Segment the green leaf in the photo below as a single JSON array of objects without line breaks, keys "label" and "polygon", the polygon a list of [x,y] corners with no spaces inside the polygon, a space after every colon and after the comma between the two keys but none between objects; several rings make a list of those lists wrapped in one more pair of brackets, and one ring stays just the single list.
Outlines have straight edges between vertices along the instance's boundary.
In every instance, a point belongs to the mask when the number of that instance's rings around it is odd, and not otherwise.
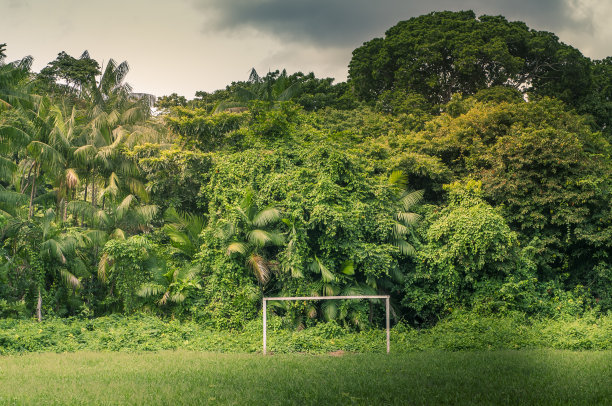
[{"label": "green leaf", "polygon": [[341,272],[346,275],[355,275],[354,264],[352,260],[348,260],[343,263],[341,268]]}]

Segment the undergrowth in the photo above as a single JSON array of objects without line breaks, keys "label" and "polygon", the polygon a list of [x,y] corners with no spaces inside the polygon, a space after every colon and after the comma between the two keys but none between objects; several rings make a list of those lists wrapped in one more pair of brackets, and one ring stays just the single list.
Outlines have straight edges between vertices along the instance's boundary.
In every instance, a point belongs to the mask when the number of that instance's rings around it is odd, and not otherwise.
[{"label": "undergrowth", "polygon": [[[153,351],[173,349],[242,353],[253,353],[262,351],[262,319],[252,321],[241,331],[212,331],[192,321],[164,320],[144,313],[128,317],[116,315],[91,319],[50,319],[40,323],[30,320],[0,319],[0,355],[34,352],[71,352],[83,350],[98,351]],[[612,349],[612,314],[596,316],[588,314],[582,317],[564,320],[530,320],[520,313],[494,317],[485,317],[471,313],[457,313],[428,329],[416,329],[401,323],[391,329],[391,352],[403,353],[427,350],[487,350],[537,348],[580,350],[599,350]],[[349,352],[381,353],[386,351],[386,335],[384,330],[348,331],[334,322],[324,323],[299,331],[284,328],[280,317],[272,317],[268,322],[268,350],[274,353],[322,353],[341,350]]]}]

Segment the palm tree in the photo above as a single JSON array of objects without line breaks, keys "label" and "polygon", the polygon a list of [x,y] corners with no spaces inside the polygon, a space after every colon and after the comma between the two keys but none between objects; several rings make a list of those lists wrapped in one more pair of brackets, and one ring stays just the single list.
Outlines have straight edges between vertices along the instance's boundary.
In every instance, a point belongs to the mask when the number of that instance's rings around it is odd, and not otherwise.
[{"label": "palm tree", "polygon": [[34,215],[34,202],[37,194],[41,176],[46,176],[51,182],[55,181],[61,168],[65,166],[66,160],[64,154],[69,148],[68,142],[56,128],[56,123],[61,120],[61,111],[47,98],[41,98],[35,110],[27,109],[17,109],[0,127],[0,138],[3,144],[0,152],[12,150],[14,159],[19,165],[6,158],[0,160],[0,172],[7,178],[16,171],[20,171],[20,175],[15,180],[14,186],[16,191],[23,194],[29,189],[29,219]]},{"label": "palm tree", "polygon": [[75,229],[64,229],[54,222],[56,215],[53,209],[47,209],[43,215],[32,218],[26,218],[19,215],[10,217],[3,231],[5,237],[11,247],[13,261],[19,258],[21,268],[32,269],[33,277],[32,283],[36,285],[38,297],[36,312],[38,320],[42,320],[42,291],[45,287],[45,280],[49,278],[54,281],[60,280],[66,286],[74,291],[81,287],[81,279],[90,276],[84,261],[85,251],[90,242],[86,235]]},{"label": "palm tree", "polygon": [[[34,98],[28,91],[30,75],[30,69],[33,59],[30,55],[20,60],[5,64],[3,60],[5,58],[0,58],[0,112],[16,107],[21,107],[32,108],[31,102]],[[0,46],[0,52],[4,48]]]},{"label": "palm tree", "polygon": [[409,192],[405,190],[407,182],[407,178],[402,171],[394,171],[390,176],[389,183],[398,189],[398,209],[394,216],[394,224],[392,232],[391,242],[398,247],[401,254],[409,256],[414,256],[416,252],[415,248],[408,240],[414,241],[415,237],[413,233],[414,228],[422,218],[419,214],[411,212],[415,205],[419,204],[422,200],[424,191],[420,190]]},{"label": "palm tree", "polygon": [[190,260],[194,258],[202,242],[200,238],[200,234],[204,228],[204,219],[200,216],[189,213],[180,213],[173,207],[169,207],[163,215],[167,223],[164,225],[163,230],[170,239],[171,244],[181,256]]},{"label": "palm tree", "polygon": [[169,270],[165,267],[158,266],[151,270],[153,281],[142,285],[137,293],[138,296],[145,298],[157,298],[156,303],[161,306],[165,306],[171,303],[178,304],[183,303],[192,290],[201,289],[197,275],[199,270],[197,267],[182,267],[178,269],[171,269]]},{"label": "palm tree", "polygon": [[82,170],[86,175],[85,194],[86,201],[89,181],[91,179],[91,200],[93,207],[97,206],[97,178],[101,175],[107,188],[111,174],[131,174],[135,172],[135,165],[118,153],[119,146],[126,141],[130,134],[129,127],[148,118],[150,114],[150,100],[143,98],[134,98],[131,94],[131,87],[123,81],[129,70],[129,65],[125,61],[117,65],[112,58],[107,64],[99,81],[86,84],[81,93],[86,107],[84,112],[87,119],[85,126],[81,129],[81,145],[75,152],[82,165]]},{"label": "palm tree", "polygon": [[237,102],[223,102],[217,105],[215,112],[219,112],[231,108],[244,107],[248,106],[250,102],[258,101],[263,103],[269,109],[276,107],[279,103],[289,101],[301,91],[301,83],[297,81],[292,82],[284,68],[282,72],[277,71],[273,72],[269,72],[266,76],[260,77],[255,69],[252,68],[247,82],[243,85],[236,86],[233,92]]},{"label": "palm tree", "polygon": [[241,204],[234,209],[237,216],[236,222],[231,224],[224,230],[224,239],[229,242],[227,246],[227,254],[231,256],[236,255],[244,258],[247,268],[251,270],[262,288],[269,281],[272,266],[270,261],[266,258],[266,247],[283,245],[284,240],[283,235],[276,230],[266,230],[281,218],[278,209],[272,207],[259,210],[253,200],[253,192],[247,192]]}]

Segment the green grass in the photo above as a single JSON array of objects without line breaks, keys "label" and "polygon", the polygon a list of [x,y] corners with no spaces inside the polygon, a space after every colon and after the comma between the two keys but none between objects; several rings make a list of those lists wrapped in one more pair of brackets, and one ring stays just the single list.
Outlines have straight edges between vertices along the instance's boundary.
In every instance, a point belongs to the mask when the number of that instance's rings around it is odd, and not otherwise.
[{"label": "green grass", "polygon": [[590,351],[578,352],[554,350],[486,351],[464,351],[456,352],[428,351],[405,354],[345,354],[341,356],[292,354],[265,356],[258,354],[224,354],[180,350],[153,352],[90,352],[30,354],[0,357],[0,404],[100,404],[185,405],[202,404],[276,405],[289,404],[305,405],[462,404],[533,404],[602,405],[612,403],[612,351]]}]

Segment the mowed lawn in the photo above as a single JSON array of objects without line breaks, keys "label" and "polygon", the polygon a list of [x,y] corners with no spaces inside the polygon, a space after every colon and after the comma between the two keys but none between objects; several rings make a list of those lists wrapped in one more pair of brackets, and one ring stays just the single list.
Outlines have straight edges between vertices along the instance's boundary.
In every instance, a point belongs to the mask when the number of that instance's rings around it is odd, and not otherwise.
[{"label": "mowed lawn", "polygon": [[0,357],[0,404],[96,404],[186,405],[203,404],[273,405],[340,405],[361,404],[365,405],[458,404],[608,405],[612,404],[612,351],[589,351],[522,350],[516,351],[462,352],[420,352],[409,354],[340,354],[316,355],[294,354],[276,355],[207,353],[188,351],[172,351],[129,353],[105,352],[47,353]]}]

